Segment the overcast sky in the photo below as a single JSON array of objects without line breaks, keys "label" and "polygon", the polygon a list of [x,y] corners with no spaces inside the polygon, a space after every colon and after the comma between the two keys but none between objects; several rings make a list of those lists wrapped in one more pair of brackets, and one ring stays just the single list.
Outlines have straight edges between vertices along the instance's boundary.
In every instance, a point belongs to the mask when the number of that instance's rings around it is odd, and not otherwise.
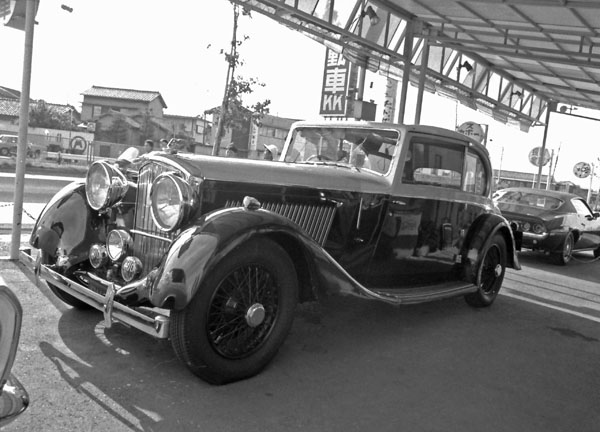
[{"label": "overcast sky", "polygon": [[[80,109],[83,92],[94,85],[100,86],[160,91],[168,107],[165,113],[192,116],[201,114],[206,109],[220,105],[224,87],[226,64],[219,50],[228,49],[232,27],[232,5],[226,0],[42,0],[36,17],[30,97],[60,104],[71,104]],[[272,100],[270,113],[284,117],[302,119],[318,117],[325,47],[255,12],[252,19],[241,17],[240,34],[250,36],[240,49],[245,64],[239,72],[246,78],[255,77],[266,84],[266,88],[258,89],[248,104],[268,98]],[[421,123],[451,128],[468,120],[489,125],[489,149],[494,168],[538,173],[537,168],[530,164],[527,157],[532,148],[542,145],[543,128],[535,127],[527,135],[514,127],[503,126],[491,118],[439,96],[428,95],[425,100]],[[556,178],[560,181],[568,180],[589,187],[589,179],[579,180],[572,172],[574,164],[581,161],[594,162],[600,155],[600,122],[572,118],[553,113],[546,145],[558,155]],[[21,90],[24,41],[24,32],[0,26],[0,44],[2,51],[0,85]],[[366,81],[376,83],[365,95],[365,99],[372,99],[381,106],[383,99],[383,90],[376,75],[369,75]],[[407,109],[406,122],[413,122],[412,99]],[[600,117],[597,112],[578,110],[577,114]],[[63,3],[73,8],[72,14],[60,8]],[[595,178],[592,188],[599,189],[600,180]],[[414,99],[415,90],[411,88],[410,95]]]}]

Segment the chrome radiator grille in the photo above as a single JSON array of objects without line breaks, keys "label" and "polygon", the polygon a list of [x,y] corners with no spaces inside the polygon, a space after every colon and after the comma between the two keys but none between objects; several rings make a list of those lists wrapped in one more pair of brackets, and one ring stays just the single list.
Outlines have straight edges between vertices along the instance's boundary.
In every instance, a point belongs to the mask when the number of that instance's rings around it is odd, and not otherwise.
[{"label": "chrome radiator grille", "polygon": [[[332,205],[316,205],[289,203],[275,203],[263,202],[261,208],[274,212],[291,220],[297,224],[312,238],[318,243],[323,245],[329,233],[335,213],[336,206]],[[237,207],[243,204],[239,201],[228,201],[225,207]]]},{"label": "chrome radiator grille", "polygon": [[157,265],[168,249],[171,240],[175,237],[176,233],[164,233],[157,228],[152,219],[151,213],[150,188],[155,178],[160,174],[172,168],[157,164],[150,164],[143,167],[139,174],[137,195],[136,200],[136,207],[135,221],[133,229],[133,254],[142,261],[145,274]]}]

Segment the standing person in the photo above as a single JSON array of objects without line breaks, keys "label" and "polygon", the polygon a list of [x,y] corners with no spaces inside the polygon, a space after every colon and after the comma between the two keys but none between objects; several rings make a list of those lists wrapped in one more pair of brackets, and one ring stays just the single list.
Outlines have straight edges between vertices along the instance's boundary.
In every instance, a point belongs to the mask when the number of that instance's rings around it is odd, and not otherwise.
[{"label": "standing person", "polygon": [[165,150],[164,149],[168,148],[168,141],[164,138],[160,140],[160,143],[161,149]]},{"label": "standing person", "polygon": [[238,155],[238,150],[236,146],[232,143],[230,143],[226,148],[226,157],[237,157]]},{"label": "standing person", "polygon": [[152,152],[154,149],[154,144],[153,140],[150,139],[146,139],[144,143],[144,149],[143,153],[146,154]]},{"label": "standing person", "polygon": [[266,160],[277,160],[278,158],[278,148],[274,145],[270,145],[264,144],[265,150],[263,155],[263,159]]}]

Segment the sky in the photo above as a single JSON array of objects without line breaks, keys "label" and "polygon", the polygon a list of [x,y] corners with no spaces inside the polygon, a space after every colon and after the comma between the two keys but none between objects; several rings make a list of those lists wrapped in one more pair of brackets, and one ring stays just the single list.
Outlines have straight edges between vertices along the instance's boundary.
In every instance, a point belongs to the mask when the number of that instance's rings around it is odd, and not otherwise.
[{"label": "sky", "polygon": [[[166,114],[192,116],[201,115],[205,110],[220,105],[223,94],[227,66],[219,50],[227,50],[231,39],[233,18],[232,6],[228,0],[126,0],[42,0],[39,7],[34,34],[30,97],[58,104],[70,104],[80,109],[82,100],[81,93],[95,85],[160,92],[167,105]],[[271,99],[271,114],[294,119],[318,119],[325,50],[324,46],[257,13],[253,13],[251,18],[241,16],[239,34],[250,37],[239,47],[244,64],[238,72],[246,79],[253,77],[266,84],[245,100],[247,105],[266,99]],[[442,96],[426,94],[420,123],[452,129],[468,120],[488,125],[488,148],[494,169],[537,173],[537,168],[527,161],[529,152],[543,143],[543,127],[535,127],[525,134],[514,126],[507,126]],[[579,162],[598,162],[600,147],[595,141],[600,135],[600,122],[552,113],[545,146],[558,157],[555,174],[557,181],[570,181],[587,188],[591,178],[579,179],[573,174],[573,166]],[[20,90],[22,83],[24,32],[0,25],[0,42],[1,52],[0,85]],[[371,99],[381,107],[383,103],[383,77],[368,73],[365,100]],[[410,87],[405,122],[413,123],[416,89]],[[600,118],[600,113],[581,109],[572,112],[577,115]],[[600,188],[600,178],[594,178],[592,189]],[[62,9],[62,3],[72,7],[72,14]],[[546,165],[542,173],[549,173]]]}]

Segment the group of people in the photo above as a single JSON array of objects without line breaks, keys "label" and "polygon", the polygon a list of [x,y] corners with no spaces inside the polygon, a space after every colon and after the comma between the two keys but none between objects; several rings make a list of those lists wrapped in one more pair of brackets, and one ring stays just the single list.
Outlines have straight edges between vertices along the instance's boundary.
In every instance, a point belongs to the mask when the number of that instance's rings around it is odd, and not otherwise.
[{"label": "group of people", "polygon": [[[264,144],[265,149],[263,155],[263,160],[278,160],[278,150],[277,146]],[[226,147],[226,157],[238,157],[238,150],[236,146],[232,143]]]}]

